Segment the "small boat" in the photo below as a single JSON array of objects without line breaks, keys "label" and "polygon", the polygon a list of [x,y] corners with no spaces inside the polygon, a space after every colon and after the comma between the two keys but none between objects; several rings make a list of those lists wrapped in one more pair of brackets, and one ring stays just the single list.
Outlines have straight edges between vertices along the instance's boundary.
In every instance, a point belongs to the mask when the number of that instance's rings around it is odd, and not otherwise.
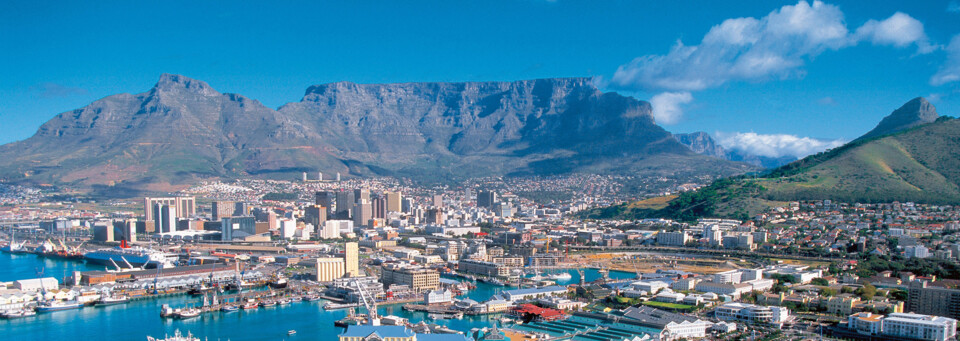
[{"label": "small boat", "polygon": [[567,272],[562,272],[558,273],[549,275],[549,278],[555,280],[568,280],[572,279],[572,275]]},{"label": "small boat", "polygon": [[129,298],[125,296],[119,297],[104,297],[97,301],[95,305],[99,307],[106,306],[121,304],[128,302]]},{"label": "small boat", "polygon": [[323,308],[326,310],[332,310],[350,308],[362,306],[361,305],[360,303],[338,303],[328,302],[324,304]]},{"label": "small boat", "polygon": [[305,296],[302,298],[306,301],[311,302],[319,301],[321,299],[319,296],[313,295],[307,295],[309,296]]},{"label": "small boat", "polygon": [[287,298],[282,298],[276,301],[279,305],[285,305],[291,303],[291,300]]},{"label": "small boat", "polygon": [[261,307],[272,307],[277,305],[277,302],[272,300],[264,300],[266,301],[262,301],[260,304]]},{"label": "small boat", "polygon": [[303,298],[298,296],[297,296],[290,298],[290,301],[293,302],[299,302],[303,301]]},{"label": "small boat", "polygon": [[295,335],[297,332],[294,330],[290,330],[286,333],[289,335]]},{"label": "small boat", "polygon": [[36,311],[39,313],[46,313],[65,310],[78,309],[84,305],[76,301],[50,301],[48,302],[44,302],[37,306]]},{"label": "small boat", "polygon": [[259,304],[253,300],[251,299],[241,306],[242,309],[247,310],[255,309],[259,307]]},{"label": "small boat", "polygon": [[221,311],[226,312],[231,312],[238,311],[240,308],[234,305],[225,305],[221,307]]},{"label": "small boat", "polygon": [[190,308],[182,311],[177,315],[180,319],[188,319],[200,316],[201,312],[199,309],[194,308]]},{"label": "small boat", "polygon": [[22,309],[17,310],[10,310],[0,314],[0,317],[7,319],[13,319],[27,317],[36,315],[36,312],[32,310]]}]

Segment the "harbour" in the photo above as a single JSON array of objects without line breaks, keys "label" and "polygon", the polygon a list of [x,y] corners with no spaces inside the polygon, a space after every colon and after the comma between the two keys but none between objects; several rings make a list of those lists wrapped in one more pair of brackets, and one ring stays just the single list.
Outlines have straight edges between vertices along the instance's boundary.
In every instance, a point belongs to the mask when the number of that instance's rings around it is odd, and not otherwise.
[{"label": "harbour", "polygon": [[[163,305],[174,307],[200,307],[203,299],[180,292],[151,298],[134,299],[122,304],[61,311],[14,319],[0,320],[0,328],[8,338],[24,340],[37,339],[70,339],[80,335],[95,339],[124,340],[142,340],[145,335],[173,335],[177,330],[210,340],[251,340],[295,338],[324,340],[343,331],[333,323],[347,317],[352,309],[327,310],[322,307],[329,300],[301,301],[271,308],[243,309],[228,312],[213,311],[188,319],[171,319],[158,317]],[[0,254],[0,267],[10,270],[1,274],[4,282],[37,277],[34,271],[24,271],[43,265],[47,273],[79,271],[103,270],[103,267],[60,259],[38,258],[34,255]],[[407,311],[402,308],[403,304],[378,305],[379,316],[395,316],[407,319],[412,323],[423,321],[440,325],[453,330],[464,331],[474,328],[493,327],[501,314],[483,315],[466,315],[459,319],[431,319],[428,312]],[[508,288],[477,282],[477,287],[463,296],[475,300],[484,300]],[[597,270],[585,269],[586,280],[591,281],[601,277]],[[611,271],[610,276],[614,278],[633,278],[633,273]],[[580,279],[574,270],[566,270],[573,273],[571,283]],[[288,335],[289,330],[296,330],[295,335]]]}]

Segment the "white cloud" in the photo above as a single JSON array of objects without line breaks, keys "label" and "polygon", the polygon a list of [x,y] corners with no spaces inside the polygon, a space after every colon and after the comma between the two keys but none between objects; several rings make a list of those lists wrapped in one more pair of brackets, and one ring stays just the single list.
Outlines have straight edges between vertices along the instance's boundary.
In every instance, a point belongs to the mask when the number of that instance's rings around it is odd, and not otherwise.
[{"label": "white cloud", "polygon": [[693,98],[689,92],[665,92],[653,96],[650,100],[655,121],[659,124],[672,124],[678,122],[682,116],[683,112],[681,105],[691,102]]},{"label": "white cloud", "polygon": [[731,150],[739,150],[750,154],[769,157],[791,156],[800,158],[832,148],[840,147],[847,142],[841,139],[833,140],[824,140],[785,134],[759,134],[751,132],[747,133],[716,133],[719,143],[725,148]]},{"label": "white cloud", "polygon": [[905,47],[913,44],[917,44],[919,49],[918,53],[928,53],[936,50],[936,46],[929,43],[929,40],[925,34],[923,24],[919,21],[902,12],[898,12],[883,21],[878,21],[872,19],[856,30],[854,37],[857,40],[867,40],[877,45],[891,45],[897,47]]},{"label": "white cloud", "polygon": [[956,1],[951,1],[948,5],[947,11],[953,13],[960,13],[960,3],[959,3]]},{"label": "white cloud", "polygon": [[750,17],[728,19],[710,29],[698,45],[686,45],[679,41],[664,55],[651,55],[640,57],[619,67],[610,80],[611,85],[625,89],[648,91],[696,91],[719,86],[732,81],[758,81],[802,77],[804,63],[827,50],[835,50],[854,45],[863,40],[868,40],[874,43],[901,47],[916,43],[922,52],[932,51],[920,22],[908,15],[899,12],[882,21],[871,20],[853,34],[847,28],[842,11],[836,6],[817,1],[811,3],[801,1],[794,5],[784,6],[759,19]]},{"label": "white cloud", "polygon": [[930,80],[930,84],[937,86],[953,82],[960,81],[960,34],[957,34],[952,38],[950,43],[945,49],[948,55],[946,61],[941,66],[937,73],[932,76]]}]

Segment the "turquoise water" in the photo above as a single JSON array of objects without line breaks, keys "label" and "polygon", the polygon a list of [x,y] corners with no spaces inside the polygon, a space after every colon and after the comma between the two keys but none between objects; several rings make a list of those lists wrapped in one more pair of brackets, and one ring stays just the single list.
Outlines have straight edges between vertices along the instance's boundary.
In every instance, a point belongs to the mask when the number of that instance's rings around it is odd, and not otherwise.
[{"label": "turquoise water", "polygon": [[103,270],[106,267],[93,265],[88,265],[82,262],[41,257],[31,254],[8,254],[4,253],[0,255],[0,282],[5,282],[23,279],[35,278],[40,277],[41,270],[44,277],[54,277],[58,279],[62,282],[63,278],[71,276],[73,271]]},{"label": "turquoise water", "polygon": [[[144,340],[147,335],[156,337],[171,334],[178,329],[185,333],[189,331],[202,339],[211,340],[335,340],[342,329],[333,326],[333,322],[346,316],[349,310],[324,311],[321,302],[300,302],[278,307],[262,308],[256,310],[206,314],[192,320],[175,320],[159,318],[160,305],[183,306],[189,304],[199,304],[199,299],[183,296],[172,297],[137,301],[122,305],[40,314],[34,317],[14,320],[0,320],[0,333],[6,340],[69,340],[77,338],[95,340]],[[35,267],[42,262],[50,276],[55,271],[66,271],[90,269],[102,269],[102,267],[89,267],[81,263],[49,259],[38,259],[32,255],[16,255],[2,254],[0,258],[0,277],[5,281],[36,277]],[[458,331],[468,331],[472,328],[489,327],[494,325],[498,316],[466,316],[462,319],[429,321],[425,313],[403,311],[401,305],[380,306],[378,312],[382,315],[394,315],[407,318],[412,322],[425,320],[429,323],[437,323]],[[503,288],[480,283],[477,289],[470,292],[467,296],[478,301],[485,300]],[[633,273],[611,272],[611,278],[633,278]],[[600,277],[595,270],[587,269],[585,272],[588,282]],[[575,271],[569,270],[572,275],[571,284],[580,281]],[[287,336],[287,330],[297,330],[297,335]]]}]

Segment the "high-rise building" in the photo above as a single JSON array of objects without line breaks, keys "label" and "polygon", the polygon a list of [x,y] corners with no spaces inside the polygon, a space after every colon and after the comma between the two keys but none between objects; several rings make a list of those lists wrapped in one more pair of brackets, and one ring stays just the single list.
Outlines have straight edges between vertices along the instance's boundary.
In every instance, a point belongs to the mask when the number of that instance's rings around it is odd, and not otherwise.
[{"label": "high-rise building", "polygon": [[370,191],[367,189],[355,189],[354,192],[354,198],[356,203],[358,203],[364,201],[364,200],[369,202],[371,198],[370,195]]},{"label": "high-rise building", "polygon": [[932,282],[925,280],[914,280],[908,284],[908,297],[904,310],[913,313],[941,316],[957,319],[960,318],[960,289],[956,289],[950,288],[950,285],[944,285],[937,282]]},{"label": "high-rise building", "polygon": [[136,237],[138,220],[134,219],[128,219],[124,220],[118,220],[113,222],[114,238],[116,240],[123,240],[129,243],[135,242],[137,241]]},{"label": "high-rise building", "polygon": [[104,222],[95,222],[93,226],[93,240],[99,242],[111,242],[115,241],[115,237],[114,228],[112,224],[108,224]]},{"label": "high-rise building", "polygon": [[342,258],[326,257],[316,259],[316,281],[321,282],[331,282],[344,276],[344,261]]},{"label": "high-rise building", "polygon": [[353,191],[346,191],[342,190],[336,193],[336,215],[337,219],[349,219],[352,210],[355,202],[356,202]]},{"label": "high-rise building", "polygon": [[312,205],[305,208],[304,219],[305,222],[313,225],[319,228],[325,223],[327,219],[326,210],[323,206]]},{"label": "high-rise building", "polygon": [[386,212],[402,212],[402,196],[401,192],[385,192],[386,204]]},{"label": "high-rise building", "polygon": [[328,191],[321,191],[315,193],[315,204],[322,207],[326,207],[328,217],[333,215],[334,212],[333,209],[336,202],[336,196],[334,192]]},{"label": "high-rise building", "polygon": [[221,240],[226,241],[230,241],[234,238],[240,238],[255,234],[256,232],[256,222],[254,216],[235,216],[231,217],[226,217],[221,220]]},{"label": "high-rise building", "polygon": [[401,211],[402,212],[406,213],[413,212],[414,207],[415,203],[413,199],[413,198],[408,197],[404,197],[402,200]]},{"label": "high-rise building", "polygon": [[176,207],[166,204],[157,203],[154,206],[152,213],[155,223],[155,228],[158,233],[167,233],[176,231]]},{"label": "high-rise building", "polygon": [[354,207],[353,218],[354,222],[354,226],[366,226],[371,218],[373,218],[372,205],[368,200],[358,200],[357,204]]},{"label": "high-rise building", "polygon": [[192,216],[196,214],[196,203],[194,197],[144,197],[144,204],[145,220],[154,220],[154,216],[153,207],[157,204],[164,204],[172,206],[175,217],[180,218],[184,218]]},{"label": "high-rise building", "polygon": [[497,196],[496,192],[483,190],[485,191],[479,191],[477,195],[477,207],[481,207],[491,209],[493,209],[495,204],[497,203]]},{"label": "high-rise building", "polygon": [[234,215],[235,207],[235,203],[231,201],[213,201],[211,208],[212,220],[217,221],[225,217],[229,217]]},{"label": "high-rise building", "polygon": [[437,208],[442,208],[443,206],[443,196],[438,194],[439,195],[433,195],[431,205]]},{"label": "high-rise building", "polygon": [[251,211],[251,207],[248,203],[242,202],[236,202],[234,205],[234,211],[233,216],[246,216],[250,215]]},{"label": "high-rise building", "polygon": [[352,277],[360,277],[359,266],[359,251],[357,242],[346,242],[345,245],[344,261],[345,267],[345,272],[347,276]]},{"label": "high-rise building", "polygon": [[373,218],[378,218],[382,219],[386,218],[387,210],[387,199],[383,197],[373,198],[372,207],[372,214]]},{"label": "high-rise building", "polygon": [[318,225],[318,238],[323,239],[335,239],[340,237],[339,224],[333,223],[329,224],[325,222],[323,225]]}]

